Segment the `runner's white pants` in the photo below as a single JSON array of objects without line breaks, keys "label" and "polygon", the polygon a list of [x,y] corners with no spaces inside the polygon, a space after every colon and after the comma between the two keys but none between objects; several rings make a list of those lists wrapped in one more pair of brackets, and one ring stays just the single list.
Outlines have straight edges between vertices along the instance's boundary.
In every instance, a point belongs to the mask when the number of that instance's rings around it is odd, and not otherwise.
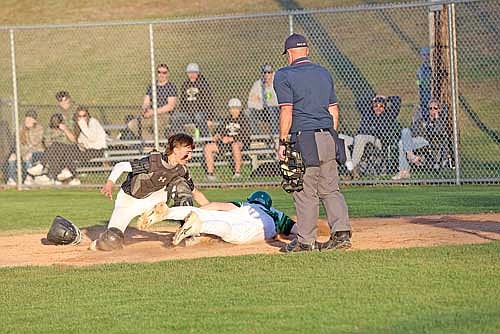
[{"label": "runner's white pants", "polygon": [[191,211],[195,211],[202,222],[201,233],[209,234],[218,236],[228,243],[240,244],[271,239],[276,235],[274,220],[257,206],[248,205],[228,211],[206,210],[190,206],[176,207],[169,208],[166,219],[183,220]]}]

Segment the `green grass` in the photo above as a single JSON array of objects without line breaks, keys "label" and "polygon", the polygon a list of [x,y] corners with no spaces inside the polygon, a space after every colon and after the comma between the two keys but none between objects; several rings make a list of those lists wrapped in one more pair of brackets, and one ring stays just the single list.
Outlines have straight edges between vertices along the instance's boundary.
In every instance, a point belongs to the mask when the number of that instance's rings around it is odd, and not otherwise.
[{"label": "green grass", "polygon": [[[341,189],[349,206],[350,217],[398,216],[434,214],[475,213],[492,211],[497,212],[500,208],[500,185],[467,185],[458,187],[454,186],[398,186],[346,187]],[[5,218],[0,223],[0,230],[4,233],[15,233],[32,230],[45,231],[55,215],[62,215],[73,221],[80,227],[92,226],[96,224],[106,224],[113,209],[113,203],[100,194],[98,190],[78,190],[56,189],[54,190],[19,191],[9,190],[0,192],[0,210]],[[211,201],[221,201],[244,200],[255,188],[244,188],[242,189],[207,189],[203,191]],[[279,188],[267,189],[273,198],[273,206],[291,215],[295,214],[291,196]],[[320,214],[324,217],[324,212],[322,208]]]},{"label": "green grass", "polygon": [[[261,255],[170,261],[151,264],[125,264],[99,265],[82,268],[65,266],[0,268],[0,319],[3,333],[137,333],[287,333],[307,328],[307,332],[322,333],[496,333],[500,325],[500,270],[500,242],[493,242],[486,245],[300,254]],[[459,187],[442,186],[349,187],[341,189],[348,203],[351,217],[488,212],[500,210],[500,186],[468,185]],[[31,231],[46,231],[53,217],[58,214],[68,217],[81,227],[106,223],[114,204],[99,194],[97,190],[60,190],[19,191],[0,191],[0,209],[4,217],[0,225],[1,235]],[[227,201],[245,198],[254,188],[240,189],[208,189],[204,191],[210,200]],[[294,209],[290,196],[278,188],[270,188],[275,206],[293,215]]]},{"label": "green grass", "polygon": [[1,269],[0,310],[3,333],[56,333],[67,332],[90,333],[287,333],[294,332],[327,333],[497,333],[500,326],[500,290],[497,285],[500,278],[500,243],[458,247],[417,248],[413,249],[247,256],[163,262],[154,264],[122,264],[75,268],[62,266]]}]

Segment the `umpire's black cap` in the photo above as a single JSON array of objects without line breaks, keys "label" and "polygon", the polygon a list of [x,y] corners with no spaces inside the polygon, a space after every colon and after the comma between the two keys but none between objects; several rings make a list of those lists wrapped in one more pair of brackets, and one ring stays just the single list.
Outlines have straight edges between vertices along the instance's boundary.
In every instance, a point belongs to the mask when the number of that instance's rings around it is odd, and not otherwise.
[{"label": "umpire's black cap", "polygon": [[286,54],[287,50],[289,49],[303,47],[308,47],[307,41],[305,37],[299,34],[293,33],[286,39],[284,49],[283,55]]}]

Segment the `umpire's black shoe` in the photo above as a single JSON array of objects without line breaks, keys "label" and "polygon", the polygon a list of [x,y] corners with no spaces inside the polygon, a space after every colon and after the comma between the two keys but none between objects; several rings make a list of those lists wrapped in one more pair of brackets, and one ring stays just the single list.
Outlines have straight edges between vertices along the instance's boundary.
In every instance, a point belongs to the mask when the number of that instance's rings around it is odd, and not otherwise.
[{"label": "umpire's black shoe", "polygon": [[320,251],[324,251],[340,249],[347,249],[352,247],[352,244],[350,240],[351,232],[349,231],[340,231],[332,235],[329,240],[325,242],[320,244],[319,247]]},{"label": "umpire's black shoe", "polygon": [[318,246],[316,242],[312,244],[306,244],[299,242],[297,238],[295,238],[288,244],[283,246],[280,250],[280,252],[286,253],[295,252],[301,252],[316,251],[318,250]]}]

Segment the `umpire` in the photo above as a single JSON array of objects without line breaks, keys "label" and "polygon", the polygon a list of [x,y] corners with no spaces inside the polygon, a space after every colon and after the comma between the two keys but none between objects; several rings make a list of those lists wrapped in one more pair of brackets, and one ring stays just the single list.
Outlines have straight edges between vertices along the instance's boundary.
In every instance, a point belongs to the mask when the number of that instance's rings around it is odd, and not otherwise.
[{"label": "umpire", "polygon": [[[277,70],[273,82],[280,108],[280,142],[278,153],[280,160],[285,160],[285,148],[289,137],[296,150],[301,153],[305,168],[303,179],[303,190],[292,193],[298,220],[297,238],[280,250],[284,252],[293,252],[350,248],[351,227],[349,222],[347,205],[343,196],[339,190],[339,178],[337,168],[335,141],[337,137],[339,111],[337,98],[332,77],[328,71],[320,65],[314,64],[308,59],[309,49],[305,37],[298,34],[292,34],[285,40],[285,52],[289,66]],[[331,233],[329,241],[322,243],[316,243],[317,229],[317,221],[319,213],[319,199],[324,204]]]}]

